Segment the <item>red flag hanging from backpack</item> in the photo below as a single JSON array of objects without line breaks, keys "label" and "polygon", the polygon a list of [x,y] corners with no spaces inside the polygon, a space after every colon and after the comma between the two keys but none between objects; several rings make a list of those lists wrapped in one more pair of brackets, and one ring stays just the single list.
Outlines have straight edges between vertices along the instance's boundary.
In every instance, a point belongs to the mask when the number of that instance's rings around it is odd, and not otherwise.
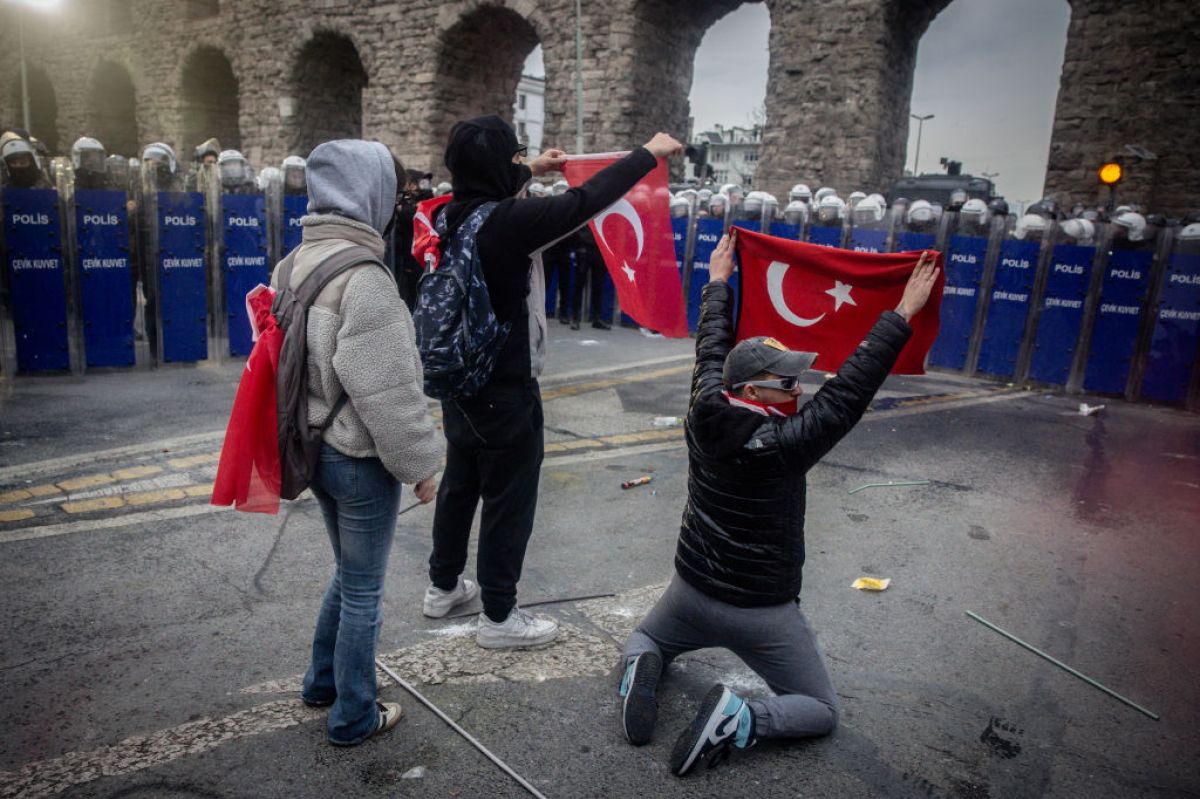
[{"label": "red flag hanging from backpack", "polygon": [[[895,309],[922,253],[910,252],[887,254],[864,253],[798,242],[737,229],[737,252],[740,265],[741,287],[737,341],[759,336],[772,336],[790,348],[819,354],[813,368],[835,372],[862,342],[883,311]],[[938,332],[940,304],[944,283],[941,253],[937,254],[938,277],[927,305],[909,321],[914,333],[900,354],[892,371],[896,374],[924,374],[924,362]]]},{"label": "red flag hanging from backpack", "polygon": [[[676,261],[669,211],[669,194],[666,161],[659,158],[657,167],[640,181],[621,199],[595,217],[590,226],[615,286],[622,311],[644,326],[670,337],[686,337],[688,333],[680,277]],[[578,186],[604,168],[623,158],[627,153],[570,156],[561,170],[570,186]]]},{"label": "red flag hanging from backpack", "polygon": [[270,309],[276,292],[266,286],[260,285],[247,294],[246,303],[256,342],[239,383],[221,453],[211,501],[215,505],[234,505],[240,511],[276,514],[280,504],[281,472],[276,403],[276,373],[283,336]]}]

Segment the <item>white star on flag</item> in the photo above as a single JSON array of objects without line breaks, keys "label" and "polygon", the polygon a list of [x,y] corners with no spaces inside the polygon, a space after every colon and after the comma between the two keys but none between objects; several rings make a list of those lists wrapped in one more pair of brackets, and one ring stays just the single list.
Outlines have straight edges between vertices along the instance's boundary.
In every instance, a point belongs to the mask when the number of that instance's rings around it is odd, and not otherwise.
[{"label": "white star on flag", "polygon": [[858,305],[851,296],[852,285],[835,280],[835,286],[824,292],[835,299],[835,312],[838,311],[843,304]]},{"label": "white star on flag", "polygon": [[627,276],[630,282],[635,282],[635,270],[626,263],[623,267],[623,271]]}]

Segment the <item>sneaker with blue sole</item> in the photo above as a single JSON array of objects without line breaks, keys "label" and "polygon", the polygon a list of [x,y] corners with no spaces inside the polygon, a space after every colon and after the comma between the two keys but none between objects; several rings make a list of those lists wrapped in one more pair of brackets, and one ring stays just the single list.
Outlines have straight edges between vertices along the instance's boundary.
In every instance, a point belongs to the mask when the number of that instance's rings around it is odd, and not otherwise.
[{"label": "sneaker with blue sole", "polygon": [[640,746],[650,741],[657,720],[657,701],[655,695],[656,687],[662,671],[662,662],[660,656],[652,652],[645,652],[630,660],[625,669],[619,690],[622,701],[622,728],[630,743]]},{"label": "sneaker with blue sole", "polygon": [[753,745],[755,738],[755,723],[753,713],[746,702],[723,685],[718,683],[712,687],[704,699],[694,720],[676,741],[670,757],[671,772],[683,777],[698,761],[705,760],[711,769],[728,756],[731,747],[744,748]]}]

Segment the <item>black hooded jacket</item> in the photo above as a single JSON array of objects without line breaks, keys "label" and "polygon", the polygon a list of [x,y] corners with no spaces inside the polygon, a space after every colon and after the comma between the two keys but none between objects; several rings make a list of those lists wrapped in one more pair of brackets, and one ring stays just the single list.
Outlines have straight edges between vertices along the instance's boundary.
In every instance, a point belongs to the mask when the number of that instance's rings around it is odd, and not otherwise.
[{"label": "black hooded jacket", "polygon": [[529,342],[525,334],[531,254],[575,230],[621,197],[656,166],[656,159],[642,146],[579,186],[557,196],[515,199],[531,176],[528,167],[511,163],[520,145],[511,126],[498,116],[484,116],[458,123],[452,128],[444,161],[452,175],[453,201],[446,205],[447,239],[477,205],[493,200],[500,201],[479,232],[477,240],[479,258],[494,311],[501,322],[513,321],[512,329],[491,381],[530,379]]},{"label": "black hooded jacket", "polygon": [[732,291],[725,282],[713,281],[704,288],[686,433],[689,455],[688,499],[684,511],[675,561],[676,570],[688,583],[718,600],[742,607],[774,605],[798,599],[805,556],[804,527],[806,500],[806,472],[855,426],[884,380],[912,332],[905,320],[893,311],[885,312],[858,348],[826,384],[793,417],[768,417],[729,403],[723,393],[722,369],[733,342]]}]

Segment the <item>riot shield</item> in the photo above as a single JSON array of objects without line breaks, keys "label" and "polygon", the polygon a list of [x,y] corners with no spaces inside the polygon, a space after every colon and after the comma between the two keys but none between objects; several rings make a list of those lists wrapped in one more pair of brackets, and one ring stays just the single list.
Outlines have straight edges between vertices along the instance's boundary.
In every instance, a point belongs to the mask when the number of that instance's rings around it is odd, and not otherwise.
[{"label": "riot shield", "polygon": [[724,220],[716,217],[697,218],[695,225],[695,238],[692,267],[690,271],[686,307],[689,331],[694,333],[698,325],[702,293],[709,280],[709,262],[724,232]]},{"label": "riot shield", "polygon": [[208,307],[206,269],[206,236],[208,220],[204,195],[198,192],[157,191],[154,186],[147,186],[143,194],[144,245],[143,278],[146,294],[147,331],[151,348],[160,363],[195,362],[208,358]]},{"label": "riot shield", "polygon": [[887,252],[892,222],[891,213],[881,208],[877,209],[863,200],[851,213],[850,228],[847,249],[859,252],[878,253]]},{"label": "riot shield", "polygon": [[3,213],[3,260],[7,286],[7,305],[12,319],[16,369],[25,372],[64,370],[70,368],[67,279],[63,245],[63,224],[58,192],[53,189],[25,189],[8,186],[0,190],[0,207]]},{"label": "riot shield", "polygon": [[279,259],[285,256],[301,243],[302,233],[301,219],[307,212],[307,195],[286,194],[282,197],[281,208],[281,245]]},{"label": "riot shield", "polygon": [[805,203],[798,201],[792,201],[784,208],[781,216],[772,221],[769,228],[771,235],[796,241],[803,240],[803,234],[809,218],[809,206]]},{"label": "riot shield", "polygon": [[1027,224],[1020,220],[1013,222],[1005,220],[1005,231],[990,281],[985,281],[986,297],[986,315],[974,371],[995,376],[1009,378],[1016,376],[1022,356],[1031,303],[1039,272],[1044,262],[1042,245],[1049,231],[1045,228]]},{"label": "riot shield", "polygon": [[1175,236],[1170,244],[1168,259],[1160,280],[1157,301],[1153,306],[1153,324],[1140,385],[1141,398],[1170,403],[1186,403],[1195,410],[1200,378],[1200,250],[1200,236],[1194,236],[1196,225],[1192,225],[1193,230],[1186,230]]},{"label": "riot shield", "polygon": [[[988,274],[989,258],[993,236],[988,230],[964,229],[959,232],[956,219],[951,218],[948,222],[954,224],[955,233],[949,237],[944,258],[945,286],[941,303],[941,322],[938,336],[931,349],[929,359],[930,365],[952,370],[965,370],[969,368],[978,343],[980,313],[982,308],[980,301]],[[937,237],[933,232],[910,230],[907,244],[928,242],[931,247]],[[994,234],[997,239],[1002,228]]]},{"label": "riot shield", "polygon": [[844,217],[844,203],[841,209],[835,208],[818,207],[816,215],[810,222],[806,236],[809,243],[833,247],[841,247],[843,239]]},{"label": "riot shield", "polygon": [[1158,230],[1148,226],[1135,241],[1122,237],[1114,225],[1109,225],[1110,242],[1107,261],[1101,279],[1099,302],[1092,322],[1089,349],[1084,369],[1082,386],[1087,391],[1120,395],[1126,394],[1136,346],[1145,308],[1157,244]]},{"label": "riot shield", "polygon": [[223,193],[220,198],[221,209],[219,247],[223,280],[225,290],[224,301],[227,324],[229,354],[234,357],[248,356],[253,348],[253,336],[245,300],[247,293],[259,284],[267,285],[270,281],[270,266],[268,262],[266,199],[263,194],[235,194]]},{"label": "riot shield", "polygon": [[131,257],[131,243],[127,193],[122,190],[76,189],[74,194],[76,257],[86,363],[89,368],[132,366],[136,362],[134,340],[134,276]]},{"label": "riot shield", "polygon": [[1053,235],[1053,246],[1043,285],[1038,293],[1034,314],[1034,334],[1027,378],[1040,382],[1066,386],[1075,368],[1079,340],[1098,251],[1091,236],[1086,234],[1091,225],[1083,226],[1080,220],[1068,220],[1055,228]]}]

